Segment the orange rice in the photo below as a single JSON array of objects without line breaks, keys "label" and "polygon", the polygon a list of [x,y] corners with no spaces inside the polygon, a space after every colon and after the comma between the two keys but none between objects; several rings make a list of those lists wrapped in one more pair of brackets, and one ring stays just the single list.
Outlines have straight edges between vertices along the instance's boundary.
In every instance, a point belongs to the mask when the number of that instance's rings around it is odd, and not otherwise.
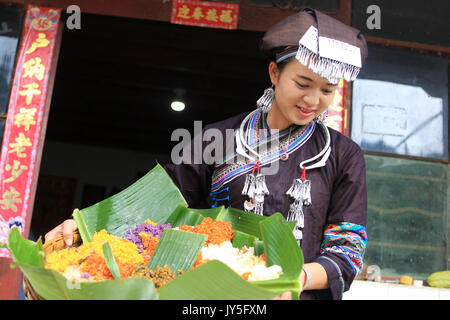
[{"label": "orange rice", "polygon": [[207,239],[204,245],[214,244],[218,245],[226,241],[232,241],[234,231],[233,231],[231,222],[215,221],[209,217],[205,217],[199,225],[193,226],[188,225],[184,225],[178,226],[179,230],[202,234],[207,235]]},{"label": "orange rice", "polygon": [[144,247],[144,252],[143,250],[142,254],[144,258],[144,264],[147,265],[157,246],[159,242],[159,240],[157,237],[153,237],[152,235],[142,232],[138,234],[142,239]]}]

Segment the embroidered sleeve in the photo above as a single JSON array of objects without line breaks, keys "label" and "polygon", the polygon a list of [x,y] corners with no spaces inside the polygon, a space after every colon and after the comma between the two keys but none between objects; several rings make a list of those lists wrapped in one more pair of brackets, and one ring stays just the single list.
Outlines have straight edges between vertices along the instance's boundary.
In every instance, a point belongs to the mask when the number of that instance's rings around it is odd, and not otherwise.
[{"label": "embroidered sleeve", "polygon": [[346,222],[327,225],[324,232],[324,236],[321,248],[321,255],[328,252],[342,255],[348,262],[352,268],[355,276],[362,270],[364,253],[366,248],[367,238],[366,228],[360,225]]}]

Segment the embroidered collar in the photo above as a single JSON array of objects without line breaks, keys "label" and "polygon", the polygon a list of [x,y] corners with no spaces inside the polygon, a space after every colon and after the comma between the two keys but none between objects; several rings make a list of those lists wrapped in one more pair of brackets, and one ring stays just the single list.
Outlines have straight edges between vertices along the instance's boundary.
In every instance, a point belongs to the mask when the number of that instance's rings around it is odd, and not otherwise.
[{"label": "embroidered collar", "polygon": [[[246,142],[253,148],[257,148],[262,149],[261,153],[260,166],[262,167],[280,159],[281,155],[285,153],[289,155],[306,143],[312,135],[316,126],[315,122],[313,121],[307,125],[302,126],[294,125],[270,136],[270,134],[266,119],[262,112],[258,112],[250,120],[246,129]],[[250,172],[253,168],[254,163],[242,157],[235,152],[225,157],[222,162],[216,164],[212,179],[212,191],[216,191],[229,182],[243,174]],[[277,139],[279,143],[272,143]],[[278,147],[270,147],[274,145]]]}]

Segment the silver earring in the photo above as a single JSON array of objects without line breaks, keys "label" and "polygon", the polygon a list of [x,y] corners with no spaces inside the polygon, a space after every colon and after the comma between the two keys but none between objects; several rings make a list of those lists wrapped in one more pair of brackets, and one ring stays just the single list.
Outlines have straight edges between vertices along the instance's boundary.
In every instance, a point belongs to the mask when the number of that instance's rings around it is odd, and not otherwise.
[{"label": "silver earring", "polygon": [[325,110],[325,111],[318,115],[316,119],[314,120],[324,122],[326,119],[328,115],[328,109]]},{"label": "silver earring", "polygon": [[263,94],[258,100],[256,104],[258,105],[256,106],[264,112],[264,113],[268,113],[271,107],[274,97],[274,93],[273,84],[272,86],[266,89]]}]

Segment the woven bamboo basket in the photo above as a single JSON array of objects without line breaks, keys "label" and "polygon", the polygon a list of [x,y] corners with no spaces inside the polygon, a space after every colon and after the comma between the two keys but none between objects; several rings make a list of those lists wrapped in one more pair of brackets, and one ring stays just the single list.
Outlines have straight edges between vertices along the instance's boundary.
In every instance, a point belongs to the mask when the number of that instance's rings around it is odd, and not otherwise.
[{"label": "woven bamboo basket", "polygon": [[[45,254],[48,254],[54,251],[58,251],[67,248],[66,244],[65,244],[63,236],[59,236],[44,244],[43,247]],[[28,279],[24,275],[23,280],[24,295],[26,300],[44,300],[35,292]],[[82,242],[81,237],[77,229],[76,231],[73,232],[73,246],[79,246]]]}]

